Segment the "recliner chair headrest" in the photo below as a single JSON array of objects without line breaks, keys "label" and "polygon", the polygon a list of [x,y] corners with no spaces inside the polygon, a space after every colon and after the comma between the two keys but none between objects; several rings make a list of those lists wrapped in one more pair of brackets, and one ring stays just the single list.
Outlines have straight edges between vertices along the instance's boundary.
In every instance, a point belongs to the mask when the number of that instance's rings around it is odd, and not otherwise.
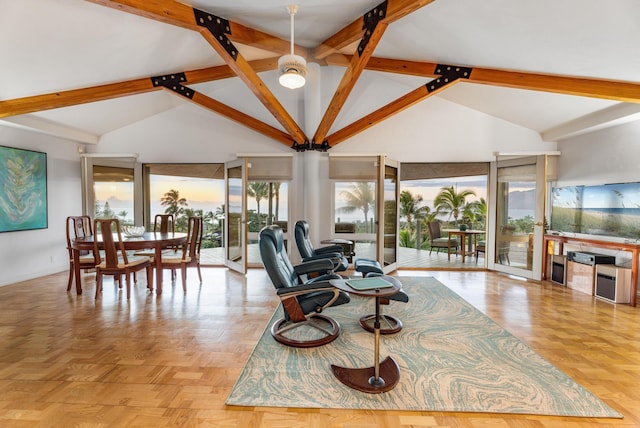
[{"label": "recliner chair headrest", "polygon": [[277,253],[281,252],[284,247],[284,236],[281,228],[277,225],[270,225],[264,227],[260,232],[260,239],[267,239],[273,242]]}]

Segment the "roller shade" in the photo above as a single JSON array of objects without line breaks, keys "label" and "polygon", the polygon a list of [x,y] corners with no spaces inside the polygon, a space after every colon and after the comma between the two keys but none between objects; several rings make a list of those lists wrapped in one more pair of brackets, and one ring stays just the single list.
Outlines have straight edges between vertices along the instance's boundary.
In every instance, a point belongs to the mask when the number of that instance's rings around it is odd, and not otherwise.
[{"label": "roller shade", "polygon": [[400,180],[414,180],[444,178],[470,176],[488,175],[489,171],[489,163],[402,163],[400,171]]},{"label": "roller shade", "polygon": [[247,157],[249,165],[248,172],[248,179],[251,181],[263,181],[267,182],[272,181],[289,181],[293,179],[293,158],[288,156],[273,157],[263,156],[258,157]]},{"label": "roller shade", "polygon": [[215,179],[224,179],[224,164],[219,163],[197,164],[171,164],[145,164],[144,166],[149,174],[158,175],[202,178]]},{"label": "roller shade", "polygon": [[378,169],[378,156],[330,156],[329,161],[329,175],[330,179],[341,180],[376,180]]},{"label": "roller shade", "polygon": [[525,165],[506,167],[499,167],[497,172],[498,174],[498,182],[531,182],[536,181],[536,164],[531,164],[529,165]]}]

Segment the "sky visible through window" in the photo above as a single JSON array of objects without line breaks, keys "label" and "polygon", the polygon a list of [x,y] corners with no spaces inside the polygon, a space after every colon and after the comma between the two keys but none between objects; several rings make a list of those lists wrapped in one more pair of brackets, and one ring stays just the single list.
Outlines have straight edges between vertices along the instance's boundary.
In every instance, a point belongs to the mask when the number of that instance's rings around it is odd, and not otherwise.
[{"label": "sky visible through window", "polygon": [[[171,189],[179,190],[180,197],[186,198],[189,208],[215,212],[218,207],[224,204],[224,180],[203,179],[186,177],[151,175],[151,214],[165,212],[160,202],[163,195]],[[482,197],[486,199],[486,176],[472,176],[441,179],[405,181],[401,182],[400,191],[408,190],[415,196],[419,195],[423,196],[423,204],[433,208],[433,200],[443,187],[452,185],[459,190],[468,189],[474,191],[476,195],[468,198],[469,203]],[[133,219],[133,183],[96,183],[95,188],[96,199],[102,206],[107,200],[112,211],[119,213],[123,211],[127,211],[127,218]],[[365,217],[360,209],[350,214],[340,213],[341,221],[362,221]],[[256,210],[257,206],[255,199],[248,197],[248,210]],[[341,206],[337,197],[336,209]],[[281,206],[282,212],[286,212],[286,207]],[[338,194],[342,189],[337,189]],[[261,211],[265,211],[261,205]]]}]

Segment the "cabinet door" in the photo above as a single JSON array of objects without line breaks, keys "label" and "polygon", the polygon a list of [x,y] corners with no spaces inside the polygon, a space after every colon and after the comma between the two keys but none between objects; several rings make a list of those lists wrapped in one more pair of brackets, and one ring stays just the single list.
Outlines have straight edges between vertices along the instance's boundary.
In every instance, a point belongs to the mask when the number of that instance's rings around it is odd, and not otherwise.
[{"label": "cabinet door", "polygon": [[595,266],[587,265],[570,261],[567,264],[567,287],[591,295],[595,294],[594,293]]}]

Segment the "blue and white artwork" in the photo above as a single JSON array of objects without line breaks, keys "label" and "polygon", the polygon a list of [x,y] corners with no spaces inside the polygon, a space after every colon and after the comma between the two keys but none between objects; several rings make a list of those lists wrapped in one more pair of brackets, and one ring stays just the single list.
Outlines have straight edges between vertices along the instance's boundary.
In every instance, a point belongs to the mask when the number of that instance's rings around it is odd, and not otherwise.
[{"label": "blue and white artwork", "polygon": [[8,147],[0,146],[0,232],[40,229],[48,228],[47,207],[47,159],[45,153]]}]

